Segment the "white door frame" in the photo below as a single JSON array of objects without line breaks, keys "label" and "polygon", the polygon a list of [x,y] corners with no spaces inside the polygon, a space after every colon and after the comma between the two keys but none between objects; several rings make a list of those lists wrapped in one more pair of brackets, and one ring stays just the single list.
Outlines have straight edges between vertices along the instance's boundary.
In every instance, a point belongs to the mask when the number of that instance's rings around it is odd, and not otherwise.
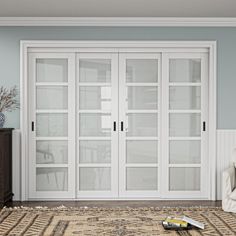
[{"label": "white door frame", "polygon": [[28,131],[30,128],[30,121],[28,115],[29,113],[28,102],[30,98],[28,88],[29,88],[28,75],[28,60],[27,56],[28,52],[108,52],[194,52],[192,51],[201,52],[209,52],[209,122],[208,126],[209,132],[209,156],[214,158],[209,159],[210,172],[210,189],[209,200],[216,200],[216,93],[217,77],[216,73],[217,69],[216,53],[217,53],[216,41],[73,41],[65,40],[67,41],[55,40],[33,40],[29,41],[23,40],[20,43],[20,99],[21,103],[20,112],[21,147],[21,200],[24,201],[28,200],[28,181],[29,177],[27,172],[29,155],[28,150],[28,143],[29,138]]}]

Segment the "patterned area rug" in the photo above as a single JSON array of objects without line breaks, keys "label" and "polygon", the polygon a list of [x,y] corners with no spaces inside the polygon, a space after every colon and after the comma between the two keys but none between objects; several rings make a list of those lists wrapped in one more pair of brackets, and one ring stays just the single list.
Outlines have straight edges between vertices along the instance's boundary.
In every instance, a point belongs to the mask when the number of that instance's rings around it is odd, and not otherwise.
[{"label": "patterned area rug", "polygon": [[[236,214],[223,212],[221,208],[195,207],[190,208],[185,207],[171,208],[167,207],[163,208],[85,208],[68,208],[63,206],[56,208],[41,208],[43,207],[29,208],[24,207],[16,208],[5,208],[0,211],[0,235],[22,235],[27,236],[42,235],[55,236],[66,235],[71,236],[75,235],[90,236],[96,235],[111,236],[136,236],[140,235],[144,236],[169,235],[207,235],[211,236],[218,235],[236,235]],[[179,216],[186,215],[205,224],[205,230],[194,229],[187,231],[172,231],[164,230],[160,222],[168,215],[175,216]]]}]

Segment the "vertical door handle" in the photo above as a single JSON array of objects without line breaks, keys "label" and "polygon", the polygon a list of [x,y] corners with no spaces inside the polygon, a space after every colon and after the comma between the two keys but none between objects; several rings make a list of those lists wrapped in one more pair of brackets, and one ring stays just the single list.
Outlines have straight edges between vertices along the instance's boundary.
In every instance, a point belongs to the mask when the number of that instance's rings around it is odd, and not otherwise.
[{"label": "vertical door handle", "polygon": [[203,131],[206,131],[206,122],[204,120],[203,125]]},{"label": "vertical door handle", "polygon": [[124,131],[124,123],[125,122],[121,121],[121,131]]},{"label": "vertical door handle", "polygon": [[34,121],[32,121],[31,125],[31,129],[33,132],[35,128],[34,125]]},{"label": "vertical door handle", "polygon": [[113,131],[116,131],[116,121],[114,121],[113,124]]}]

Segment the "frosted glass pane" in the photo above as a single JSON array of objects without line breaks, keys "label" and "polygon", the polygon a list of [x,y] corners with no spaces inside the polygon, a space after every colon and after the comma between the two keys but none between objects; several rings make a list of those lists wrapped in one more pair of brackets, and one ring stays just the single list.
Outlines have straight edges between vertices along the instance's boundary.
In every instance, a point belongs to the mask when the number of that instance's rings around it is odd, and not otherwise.
[{"label": "frosted glass pane", "polygon": [[153,86],[147,86],[143,87],[137,86],[129,86],[128,89],[128,109],[145,109],[143,110],[150,109],[157,109],[158,107],[158,96],[157,87]]},{"label": "frosted glass pane", "polygon": [[170,89],[169,97],[170,99],[169,108],[172,109],[201,109],[201,87],[197,86],[192,87],[188,86],[171,86]]},{"label": "frosted glass pane", "polygon": [[111,87],[101,86],[80,86],[79,89],[79,104],[80,109],[96,109],[107,110],[111,110]]},{"label": "frosted glass pane", "polygon": [[174,191],[200,191],[200,168],[185,168],[179,167],[181,168],[170,168],[170,177],[169,190]]},{"label": "frosted glass pane", "polygon": [[80,114],[79,117],[79,132],[80,136],[110,136],[111,134],[111,115],[109,114]]},{"label": "frosted glass pane", "polygon": [[156,190],[158,189],[157,172],[158,174],[157,168],[149,167],[145,168],[139,167],[128,167],[126,171],[127,176],[126,185],[126,189],[129,190]]},{"label": "frosted glass pane", "polygon": [[68,172],[67,168],[63,168],[59,167],[58,168],[54,167],[53,168],[49,167],[45,168],[37,168],[36,171],[36,190],[39,191],[68,191]]},{"label": "frosted glass pane", "polygon": [[126,67],[126,82],[131,83],[138,83],[143,82],[147,83],[149,82],[153,83],[158,82],[158,60],[154,59],[127,59],[126,62],[127,62]]},{"label": "frosted glass pane", "polygon": [[111,161],[111,142],[109,141],[80,141],[79,144],[79,155],[80,163],[110,163]]},{"label": "frosted glass pane", "polygon": [[57,136],[68,136],[68,115],[66,114],[48,114],[44,113],[46,114],[37,114],[36,117],[36,135],[39,136],[49,137],[52,136],[56,137]]},{"label": "frosted glass pane", "polygon": [[100,167],[102,168],[83,167],[85,168],[79,168],[79,189],[83,191],[93,191],[95,190],[100,191],[111,190],[111,172],[110,168],[106,168]]},{"label": "frosted glass pane", "polygon": [[111,60],[107,59],[80,59],[79,64],[79,81],[82,82],[111,82]]},{"label": "frosted glass pane", "polygon": [[170,159],[170,163],[173,164],[197,164],[201,163],[201,141],[170,141],[169,151]]},{"label": "frosted glass pane", "polygon": [[37,109],[67,109],[68,107],[68,88],[65,86],[37,86],[36,89],[36,105]]},{"label": "frosted glass pane", "polygon": [[36,82],[67,82],[68,80],[68,63],[67,59],[36,59]]},{"label": "frosted glass pane", "polygon": [[157,128],[157,114],[139,114],[135,113],[137,114],[128,114],[127,135],[128,136],[156,136],[158,135]]},{"label": "frosted glass pane", "polygon": [[170,131],[169,129],[170,136],[174,137],[179,136],[184,136],[188,137],[195,136],[200,136],[201,134],[201,115],[199,114],[195,114],[191,113],[193,114],[170,114],[170,121],[169,119],[170,127]]},{"label": "frosted glass pane", "polygon": [[170,59],[170,65],[169,63],[170,69],[169,67],[170,75],[170,82],[201,82],[201,60],[199,59]]},{"label": "frosted glass pane", "polygon": [[60,163],[67,163],[68,159],[68,145],[67,141],[37,141],[36,144],[36,160],[37,164],[41,164]]},{"label": "frosted glass pane", "polygon": [[158,161],[158,156],[157,145],[158,145],[157,141],[126,141],[126,153],[127,163],[157,163]]}]

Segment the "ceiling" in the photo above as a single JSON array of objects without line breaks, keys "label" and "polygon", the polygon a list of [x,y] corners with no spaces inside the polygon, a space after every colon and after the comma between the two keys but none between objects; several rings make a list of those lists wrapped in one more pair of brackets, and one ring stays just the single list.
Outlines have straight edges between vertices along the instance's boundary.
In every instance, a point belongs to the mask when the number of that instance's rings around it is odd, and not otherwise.
[{"label": "ceiling", "polygon": [[0,17],[236,17],[236,0],[0,0]]}]

